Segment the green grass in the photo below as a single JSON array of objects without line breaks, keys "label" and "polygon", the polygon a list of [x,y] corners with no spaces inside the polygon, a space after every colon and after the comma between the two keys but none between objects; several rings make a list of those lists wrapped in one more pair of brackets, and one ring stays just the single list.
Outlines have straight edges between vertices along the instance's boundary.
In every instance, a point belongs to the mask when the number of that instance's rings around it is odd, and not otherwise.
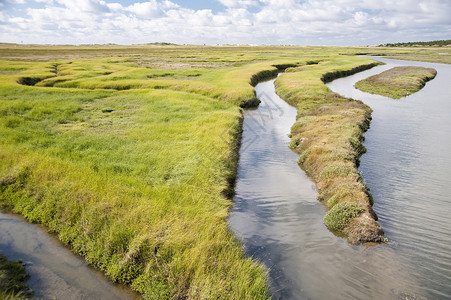
[{"label": "green grass", "polygon": [[[243,259],[240,245],[229,231],[225,222],[231,203],[223,194],[230,188],[229,181],[234,175],[236,156],[234,148],[239,132],[240,112],[236,107],[207,98],[184,93],[158,90],[151,93],[121,92],[106,97],[104,92],[83,93],[79,92],[67,92],[36,99],[22,91],[19,101],[3,100],[7,110],[3,110],[2,147],[0,154],[3,163],[2,178],[10,178],[10,183],[1,187],[1,201],[3,205],[22,214],[30,221],[46,224],[50,230],[58,233],[60,239],[115,281],[126,282],[150,299],[156,292],[152,288],[160,285],[159,296],[216,298],[222,295],[265,295],[265,270],[249,259]],[[103,112],[104,106],[114,111]],[[229,279],[239,277],[240,282]]]},{"label": "green grass", "polygon": [[356,88],[368,93],[377,94],[397,99],[413,94],[423,88],[426,82],[435,78],[437,73],[435,69],[419,67],[396,67],[365,79],[361,80],[355,84]]},{"label": "green grass", "polygon": [[[366,54],[370,55],[383,56],[387,58],[427,62],[438,63],[451,64],[451,50],[449,46],[445,47],[369,47],[353,48],[355,54]],[[346,52],[347,54],[351,54],[350,52]]]},{"label": "green grass", "polygon": [[[236,175],[242,118],[241,108],[258,104],[253,86],[260,80],[273,76],[280,70],[287,68],[286,73],[276,81],[278,93],[299,109],[299,117],[293,128],[292,148],[300,153],[300,163],[316,182],[322,199],[332,208],[346,201],[358,204],[368,213],[371,200],[356,168],[360,155],[364,152],[363,133],[369,124],[371,110],[360,102],[344,99],[330,92],[323,83],[326,79],[356,71],[363,66],[370,67],[375,61],[352,56],[368,48],[281,47],[119,46],[32,46],[0,45],[0,204],[34,222],[44,224],[66,244],[114,281],[127,283],[147,299],[262,299],[268,298],[267,270],[258,262],[244,256],[242,245],[230,231],[226,221],[232,206],[233,184]],[[389,50],[373,48],[380,53]]]},{"label": "green grass", "polygon": [[[128,80],[138,81],[157,71],[116,63],[74,61],[69,65],[62,62],[58,77],[66,76],[67,82],[78,82],[70,87],[59,87],[44,80],[33,86],[22,85],[17,81],[24,76],[52,76],[50,63],[2,61],[2,68],[22,69],[14,75],[6,75],[1,78],[0,107],[0,203],[5,207],[23,215],[31,222],[42,223],[59,236],[60,240],[85,258],[88,262],[104,272],[114,281],[126,283],[149,299],[180,298],[267,298],[266,270],[253,260],[244,257],[241,244],[228,229],[226,218],[232,205],[231,196],[235,176],[242,115],[239,105],[240,99],[220,100],[220,89],[206,93],[195,91],[183,84],[186,79],[173,78],[166,88],[153,88],[146,85],[133,87],[127,90],[105,88],[96,86],[101,68],[115,72],[121,85]],[[174,72],[181,76],[192,77],[192,86],[206,85],[210,82],[197,82],[199,76],[185,76],[193,71],[184,70]],[[254,96],[249,76],[243,84],[243,94]],[[85,75],[87,84],[80,80]],[[209,70],[203,70],[203,74],[208,75]]]},{"label": "green grass", "polygon": [[0,204],[23,215],[30,221],[44,224],[59,236],[60,240],[115,281],[126,283],[149,299],[180,298],[201,298],[264,299],[268,297],[265,267],[243,255],[242,245],[228,229],[226,219],[232,206],[233,185],[236,173],[242,116],[241,106],[251,106],[257,103],[253,86],[259,81],[275,75],[279,69],[305,64],[309,57],[300,57],[298,51],[275,49],[257,48],[243,54],[242,49],[190,48],[139,48],[140,54],[135,53],[135,49],[118,47],[112,54],[109,48],[93,49],[53,48],[24,48],[0,51],[0,57],[9,59],[1,61],[0,90]]},{"label": "green grass", "polygon": [[[318,199],[324,203],[329,210],[324,220],[327,227],[337,233],[345,235],[351,243],[362,243],[370,241],[383,241],[383,233],[376,221],[371,207],[372,199],[358,171],[359,158],[366,150],[363,145],[363,134],[368,129],[371,118],[371,109],[362,102],[344,98],[331,92],[323,82],[369,68],[376,64],[371,59],[342,56],[329,56],[316,65],[303,66],[279,77],[276,81],[276,92],[285,100],[298,108],[298,118],[292,129],[291,136],[292,140],[290,145],[293,150],[300,154],[299,164],[316,183],[319,193]],[[350,219],[361,216],[352,214],[345,222],[341,218],[331,217],[336,210],[335,206],[341,207],[347,203],[363,208],[362,215],[368,217],[368,223],[350,222]],[[354,230],[351,225],[362,230]],[[365,231],[373,232],[365,235]]]},{"label": "green grass", "polygon": [[324,223],[330,230],[335,231],[342,231],[350,222],[354,218],[359,216],[365,210],[358,205],[346,202],[343,202],[336,205],[331,209],[328,212],[324,218]]},{"label": "green grass", "polygon": [[29,277],[29,275],[26,271],[22,261],[18,260],[14,261],[8,261],[6,257],[0,254],[0,299],[9,299],[13,300],[18,299],[25,299],[32,295],[31,289],[26,285],[26,281]]},{"label": "green grass", "polygon": [[447,48],[437,48],[432,50],[426,49],[421,51],[417,51],[412,53],[398,53],[388,54],[387,58],[399,59],[416,61],[420,61],[436,63],[451,64],[451,49]]}]

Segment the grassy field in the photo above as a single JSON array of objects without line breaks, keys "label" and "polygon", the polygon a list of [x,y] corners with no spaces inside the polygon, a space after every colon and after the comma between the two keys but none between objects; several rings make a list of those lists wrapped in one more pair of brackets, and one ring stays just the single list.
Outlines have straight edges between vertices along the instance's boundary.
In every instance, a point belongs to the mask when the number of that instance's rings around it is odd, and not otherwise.
[{"label": "grassy field", "polygon": [[426,82],[435,78],[437,73],[435,69],[419,67],[396,67],[360,81],[355,84],[356,88],[368,93],[377,94],[393,98],[394,99],[400,99],[418,91],[423,88]]},{"label": "grassy field", "polygon": [[381,47],[372,48],[370,47],[360,48],[360,54],[378,55],[382,55],[388,58],[397,59],[438,63],[451,64],[451,46],[445,47]]},{"label": "grassy field", "polygon": [[[164,70],[142,67],[126,58],[43,61],[1,61],[0,124],[0,200],[3,206],[23,215],[32,222],[42,223],[58,235],[61,241],[83,256],[88,262],[106,273],[112,280],[126,283],[149,299],[182,298],[267,298],[266,269],[250,259],[243,257],[242,246],[230,232],[225,220],[232,204],[231,197],[236,168],[242,114],[238,105],[255,98],[252,86],[248,84],[251,76],[266,69],[276,69],[268,63],[255,62],[238,70],[234,65],[213,74],[213,68]],[[24,78],[35,78],[33,86],[19,84]],[[237,82],[233,89],[228,89],[228,75]]]},{"label": "grassy field", "polygon": [[[337,232],[345,233],[353,244],[371,239],[370,232],[381,238],[380,230],[372,214],[370,196],[356,168],[360,155],[364,152],[362,135],[369,125],[371,110],[362,103],[342,98],[330,92],[322,82],[374,65],[374,60],[352,56],[368,48],[286,47],[112,46],[30,46],[0,45],[0,204],[5,208],[24,215],[29,221],[44,224],[66,244],[114,281],[127,283],[147,299],[264,299],[269,297],[265,267],[243,254],[242,245],[229,230],[226,220],[231,207],[241,130],[242,108],[257,104],[253,85],[285,68],[287,72],[276,81],[278,94],[299,108],[299,117],[293,128],[292,148],[301,154],[299,162],[317,184],[321,199],[330,210],[325,219],[326,226]],[[371,216],[368,224],[362,222],[365,216]]]}]

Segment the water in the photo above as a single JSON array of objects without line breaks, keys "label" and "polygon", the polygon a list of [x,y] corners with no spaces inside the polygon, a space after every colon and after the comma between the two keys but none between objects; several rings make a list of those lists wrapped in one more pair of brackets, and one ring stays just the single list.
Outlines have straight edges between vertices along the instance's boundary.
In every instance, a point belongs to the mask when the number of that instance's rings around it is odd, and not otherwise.
[{"label": "water", "polygon": [[[363,156],[360,169],[372,191],[376,202],[374,207],[389,240],[388,244],[379,245],[372,247],[354,246],[335,236],[327,230],[322,221],[326,211],[316,198],[317,192],[314,185],[296,163],[298,156],[288,148],[290,127],[295,123],[296,110],[275,95],[273,81],[262,83],[256,87],[257,96],[263,101],[258,110],[245,111],[245,117],[234,208],[229,219],[230,227],[243,240],[247,254],[262,262],[268,267],[272,294],[276,299],[445,299],[451,297],[451,237],[447,231],[451,226],[449,215],[451,204],[446,197],[450,188],[445,185],[450,179],[450,144],[449,139],[450,105],[445,98],[451,99],[442,80],[451,77],[437,67],[438,76],[423,89],[427,101],[421,101],[426,108],[413,112],[400,102],[391,99],[378,104],[373,115],[372,127],[366,136],[368,153]],[[383,66],[358,75],[364,78],[392,66]],[[343,83],[347,92],[353,90],[352,84]],[[430,125],[419,127],[413,127],[424,123],[425,118]],[[400,116],[390,106],[395,106]],[[418,65],[414,61],[405,64]],[[451,66],[442,66],[449,71]],[[348,96],[363,99],[353,94]],[[381,139],[374,139],[374,135],[378,135]],[[409,104],[414,96],[409,96]],[[435,131],[433,137],[429,131]]]},{"label": "water", "polygon": [[[396,250],[398,255],[406,257],[414,268],[422,288],[427,291],[432,299],[451,299],[451,291],[451,205],[451,90],[450,85],[451,65],[395,60],[375,58],[388,64],[387,65],[332,82],[329,86],[332,90],[346,96],[362,100],[374,110],[371,128],[366,134],[366,145],[368,152],[362,157],[360,170],[375,199],[375,209],[388,238],[397,244]],[[361,92],[353,88],[353,84],[359,80],[393,67],[408,66],[434,67],[438,73],[435,79],[427,83],[423,89],[413,95],[397,100]]]},{"label": "water", "polygon": [[62,299],[67,300],[78,299],[139,299],[139,296],[124,286],[113,284],[101,273],[88,266],[82,259],[63,246],[59,240],[45,232],[41,227],[28,223],[20,217],[15,215],[0,212],[0,252],[11,260],[22,259],[26,266],[26,270],[31,276],[27,283],[34,292],[33,297],[40,299]]}]

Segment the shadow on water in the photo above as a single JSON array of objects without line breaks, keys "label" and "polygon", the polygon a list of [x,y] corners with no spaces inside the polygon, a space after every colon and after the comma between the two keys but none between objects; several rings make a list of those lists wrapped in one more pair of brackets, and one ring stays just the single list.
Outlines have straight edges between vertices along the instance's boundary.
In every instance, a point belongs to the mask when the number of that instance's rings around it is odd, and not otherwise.
[{"label": "shadow on water", "polygon": [[247,254],[264,263],[268,267],[272,294],[274,298],[287,299],[407,299],[420,299],[428,295],[414,275],[416,271],[409,261],[397,253],[397,242],[371,247],[353,246],[329,232],[323,224],[322,219],[326,211],[316,198],[317,192],[314,184],[297,165],[298,156],[289,149],[289,133],[297,114],[296,109],[290,106],[274,93],[274,79],[256,86],[257,95],[262,102],[257,110],[246,111],[243,129],[243,136],[236,187],[235,205],[229,220],[230,227],[243,241]]},{"label": "shadow on water", "polygon": [[29,223],[19,216],[0,211],[0,252],[11,260],[22,259],[26,266],[26,270],[31,276],[27,283],[34,292],[33,297],[40,299],[110,299],[140,299],[140,297],[125,286],[113,284],[100,272],[88,266],[84,260],[63,246],[60,241],[43,230],[40,226]]}]

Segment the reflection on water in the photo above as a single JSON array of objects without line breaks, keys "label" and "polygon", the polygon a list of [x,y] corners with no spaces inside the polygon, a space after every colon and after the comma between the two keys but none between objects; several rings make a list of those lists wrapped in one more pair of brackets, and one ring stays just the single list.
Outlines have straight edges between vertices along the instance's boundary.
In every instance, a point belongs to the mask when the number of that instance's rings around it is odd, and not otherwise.
[{"label": "reflection on water", "polygon": [[256,91],[262,103],[258,109],[245,112],[244,130],[239,165],[234,208],[229,219],[230,227],[243,240],[247,254],[261,261],[268,267],[273,298],[290,299],[419,299],[429,296],[430,290],[424,286],[426,281],[416,265],[399,250],[399,243],[389,231],[390,243],[373,247],[353,246],[342,239],[335,236],[327,230],[322,221],[326,209],[316,200],[317,192],[314,185],[296,163],[298,156],[288,148],[289,140],[288,135],[295,120],[296,110],[288,105],[275,94],[273,81],[258,84]]},{"label": "reflection on water", "polygon": [[131,292],[127,287],[115,285],[109,281],[99,272],[92,269],[80,258],[67,249],[56,239],[37,226],[26,222],[21,217],[0,212],[0,252],[11,260],[22,259],[26,266],[26,270],[31,276],[27,283],[34,292],[33,296],[39,299],[61,299],[65,300],[78,299],[139,299],[139,296]]}]

